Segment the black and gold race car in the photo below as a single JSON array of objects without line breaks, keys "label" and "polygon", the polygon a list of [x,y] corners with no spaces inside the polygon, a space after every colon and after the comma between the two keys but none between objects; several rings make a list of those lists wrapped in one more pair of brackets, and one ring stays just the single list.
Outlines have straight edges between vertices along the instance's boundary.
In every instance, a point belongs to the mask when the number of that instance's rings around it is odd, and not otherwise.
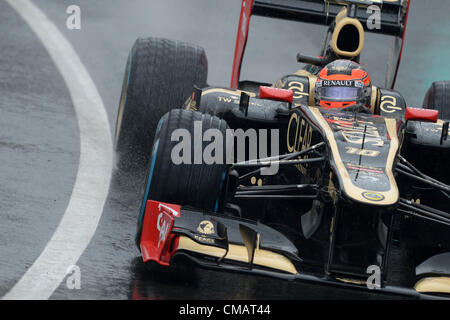
[{"label": "black and gold race car", "polygon": [[[450,143],[448,136],[450,113],[450,81],[434,82],[425,98],[423,108],[409,108],[401,94],[394,89],[400,60],[410,0],[386,1],[243,0],[230,88],[207,86],[207,59],[203,49],[194,45],[158,38],[137,39],[127,63],[116,127],[116,151],[118,168],[141,180],[146,179],[138,221],[137,244],[146,263],[168,266],[189,261],[205,268],[262,275],[284,279],[306,281],[422,298],[433,297],[450,297],[450,192],[449,179]],[[251,15],[259,15],[329,25],[323,50],[318,57],[297,56],[298,61],[306,64],[302,69],[283,77],[274,84],[238,80]],[[384,87],[371,85],[369,98],[365,106],[357,104],[345,109],[319,108],[315,97],[319,72],[331,62],[342,59],[358,63],[364,46],[364,34],[367,30],[394,37],[393,64],[389,64]],[[376,5],[381,11],[380,28],[370,28],[368,7]]]}]

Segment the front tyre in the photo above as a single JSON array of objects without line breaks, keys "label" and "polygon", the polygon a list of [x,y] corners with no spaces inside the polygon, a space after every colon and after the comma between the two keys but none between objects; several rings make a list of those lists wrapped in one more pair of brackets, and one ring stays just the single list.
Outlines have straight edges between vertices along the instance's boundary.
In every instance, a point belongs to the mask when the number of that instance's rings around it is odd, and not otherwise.
[{"label": "front tyre", "polygon": [[450,120],[450,81],[437,81],[432,84],[425,97],[423,105],[424,108],[433,109],[439,111],[439,118],[441,119]]},{"label": "front tyre", "polygon": [[[139,248],[140,234],[147,200],[153,200],[187,206],[191,206],[204,211],[220,211],[224,198],[224,185],[228,167],[226,160],[227,141],[226,136],[227,125],[225,121],[213,116],[193,111],[177,109],[165,114],[159,122],[155,137],[151,158],[149,162],[146,187],[143,198],[139,216],[137,242]],[[213,145],[218,146],[214,150],[210,149]],[[201,163],[193,162],[200,159]],[[211,139],[206,139],[207,136],[212,137]],[[214,159],[214,164],[209,160]],[[183,162],[179,163],[182,157]]]}]

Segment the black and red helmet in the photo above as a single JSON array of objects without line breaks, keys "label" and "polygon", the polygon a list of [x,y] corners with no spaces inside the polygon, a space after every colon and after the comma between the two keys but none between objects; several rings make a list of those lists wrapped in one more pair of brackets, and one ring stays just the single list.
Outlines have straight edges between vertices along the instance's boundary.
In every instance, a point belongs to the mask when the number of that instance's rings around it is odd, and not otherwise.
[{"label": "black and red helmet", "polygon": [[371,80],[369,74],[362,66],[355,62],[348,60],[335,60],[323,68],[319,74],[316,83],[315,94],[316,104],[323,108],[344,108],[360,104],[370,108],[371,86]]}]

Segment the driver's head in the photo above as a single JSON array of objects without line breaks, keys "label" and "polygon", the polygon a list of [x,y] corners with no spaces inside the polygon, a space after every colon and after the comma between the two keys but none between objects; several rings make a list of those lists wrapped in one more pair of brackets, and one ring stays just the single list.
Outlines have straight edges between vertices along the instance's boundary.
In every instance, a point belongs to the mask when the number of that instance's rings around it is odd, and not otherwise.
[{"label": "driver's head", "polygon": [[323,108],[344,108],[360,104],[369,107],[371,94],[371,80],[369,74],[358,63],[348,60],[335,60],[323,68],[320,72],[317,79],[315,93],[316,104]]}]

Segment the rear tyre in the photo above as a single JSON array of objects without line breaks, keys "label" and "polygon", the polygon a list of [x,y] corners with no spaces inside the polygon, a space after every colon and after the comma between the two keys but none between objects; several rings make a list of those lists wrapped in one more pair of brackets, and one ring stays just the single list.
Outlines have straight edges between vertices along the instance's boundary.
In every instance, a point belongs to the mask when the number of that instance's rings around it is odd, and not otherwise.
[{"label": "rear tyre", "polygon": [[194,85],[202,87],[206,86],[207,74],[207,58],[203,48],[182,42],[157,38],[138,38],[132,48],[128,58],[123,84],[116,124],[115,137],[116,162],[119,169],[126,171],[140,170],[144,169],[148,161],[157,124],[162,115],[173,108],[181,108],[186,99],[190,96]]},{"label": "rear tyre", "polygon": [[441,119],[450,120],[450,81],[437,81],[432,84],[425,97],[423,105],[424,108],[433,109],[439,111],[439,118]]},{"label": "rear tyre", "polygon": [[[187,206],[191,206],[204,211],[217,211],[221,210],[224,194],[224,182],[228,167],[226,163],[226,145],[225,141],[227,125],[224,120],[199,112],[177,109],[165,114],[160,121],[156,131],[152,153],[149,163],[146,187],[143,197],[138,223],[137,242],[139,246],[140,235],[144,214],[146,201],[150,199],[170,203]],[[200,141],[202,161],[198,164],[180,163],[180,155],[187,156],[190,152],[190,156],[182,159],[189,159],[193,163],[195,156],[194,140]],[[221,147],[210,153],[209,148],[218,136],[223,139]],[[203,141],[202,137],[208,129],[215,129],[207,132],[217,133],[211,141]],[[205,154],[217,155],[215,163],[206,164]],[[181,145],[188,146],[179,153]]]}]

